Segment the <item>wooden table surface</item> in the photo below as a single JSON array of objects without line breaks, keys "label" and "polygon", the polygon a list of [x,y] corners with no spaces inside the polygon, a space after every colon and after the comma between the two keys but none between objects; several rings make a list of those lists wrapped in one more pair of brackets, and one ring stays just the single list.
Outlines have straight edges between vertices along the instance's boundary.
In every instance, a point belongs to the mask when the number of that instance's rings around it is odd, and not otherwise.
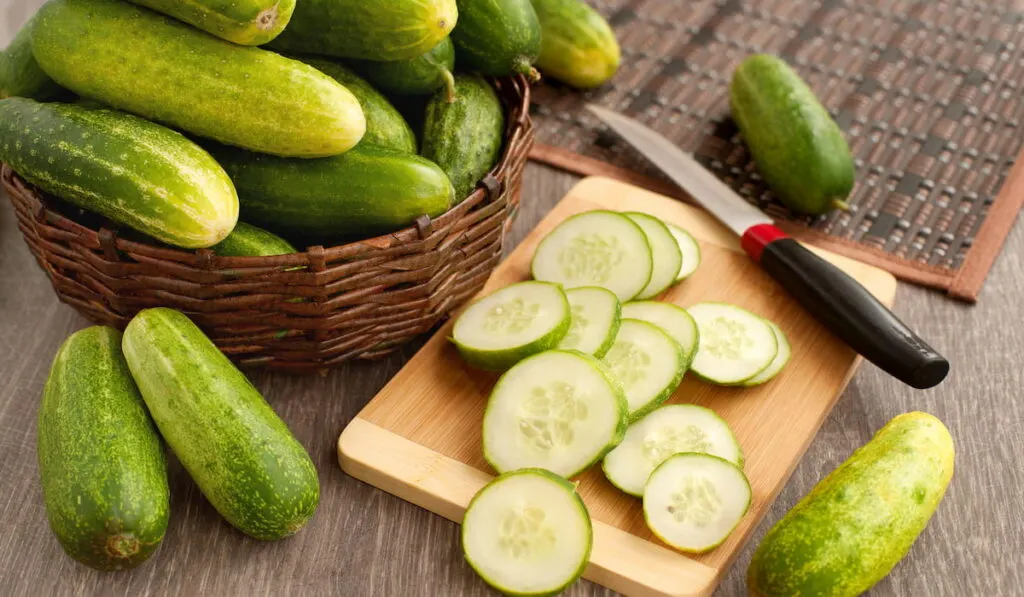
[{"label": "wooden table surface", "polygon": [[[0,570],[0,593],[8,595],[262,595],[443,596],[492,594],[462,560],[456,525],[344,475],[337,466],[334,443],[344,426],[417,349],[414,345],[380,362],[351,364],[321,378],[258,373],[252,379],[312,455],[321,476],[322,502],[308,528],[289,540],[266,544],[245,537],[222,521],[176,462],[172,462],[172,520],[162,547],[143,567],[126,573],[97,573],[66,558],[48,528],[42,503],[35,450],[37,404],[55,350],[70,333],[89,324],[57,299],[22,242],[7,197],[0,197],[0,412]],[[870,593],[877,596],[1007,596],[1024,594],[1024,466],[1024,378],[1021,298],[1024,294],[1024,227],[1017,225],[976,307],[957,303],[933,291],[901,284],[896,303],[897,313],[950,359],[953,371],[941,387],[916,392],[866,364],[857,374],[788,484],[719,589],[717,596],[745,595],[745,569],[757,540],[804,494],[893,416],[914,409],[936,414],[950,427],[958,448],[954,480],[934,519],[906,559]],[[516,243],[578,179],[532,164],[526,172],[522,209],[509,243]],[[42,0],[0,0],[0,47],[4,46]],[[583,581],[567,592],[571,595],[610,595],[610,591]]]}]

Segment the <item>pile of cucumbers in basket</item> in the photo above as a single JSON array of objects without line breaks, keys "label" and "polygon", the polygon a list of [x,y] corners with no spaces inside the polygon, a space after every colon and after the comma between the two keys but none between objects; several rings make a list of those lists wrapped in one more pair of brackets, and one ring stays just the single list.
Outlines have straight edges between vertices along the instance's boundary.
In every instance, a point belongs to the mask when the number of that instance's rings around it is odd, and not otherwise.
[{"label": "pile of cucumbers in basket", "polygon": [[500,158],[506,129],[505,109],[492,81],[519,74],[538,79],[536,65],[550,75],[580,86],[597,86],[612,76],[619,65],[619,48],[607,23],[581,0],[339,0],[49,0],[0,55],[0,160],[40,189],[167,245],[189,249],[210,248],[220,255],[269,255],[294,252],[293,244],[328,244],[398,231],[424,215],[436,217],[467,198]]}]

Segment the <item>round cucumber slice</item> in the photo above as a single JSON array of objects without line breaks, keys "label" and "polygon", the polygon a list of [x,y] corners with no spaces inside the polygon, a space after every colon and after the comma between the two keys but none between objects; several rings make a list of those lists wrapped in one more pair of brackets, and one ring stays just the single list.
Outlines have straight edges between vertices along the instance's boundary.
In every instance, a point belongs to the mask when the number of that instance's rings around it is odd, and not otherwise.
[{"label": "round cucumber slice", "polygon": [[653,411],[629,427],[625,437],[619,445],[605,456],[602,467],[608,480],[627,494],[640,497],[651,473],[663,462],[675,454],[685,452],[706,453],[723,458],[739,466],[743,465],[743,456],[738,442],[726,422],[710,409],[692,404],[666,405]]},{"label": "round cucumber slice", "polygon": [[754,377],[769,366],[777,354],[778,344],[774,334],[766,321],[760,317],[742,308],[722,303],[700,303],[686,309],[697,323],[699,336],[698,349],[691,364],[691,370],[705,380],[722,385],[736,385]]},{"label": "round cucumber slice", "polygon": [[582,575],[588,563],[593,541],[592,524],[587,509],[571,483],[547,471],[539,469],[526,469],[506,473],[496,478],[479,491],[467,506],[462,527],[462,542],[464,555],[468,563],[488,585],[506,594],[526,596],[552,595],[565,590]]},{"label": "round cucumber slice", "polygon": [[677,275],[674,283],[679,283],[694,273],[700,264],[702,256],[699,244],[691,234],[675,225],[666,222],[666,225],[678,244],[682,255],[682,262],[680,270]]},{"label": "round cucumber slice", "polygon": [[628,217],[611,211],[597,210],[579,214],[562,222],[540,242],[531,265],[532,277],[537,280],[559,283],[567,289],[583,286],[599,286],[614,292],[621,301],[631,300],[645,288],[650,280],[653,266],[651,249],[644,231]]},{"label": "round cucumber slice", "polygon": [[654,301],[636,301],[623,304],[622,317],[645,321],[661,328],[681,346],[688,367],[696,352],[699,339],[699,333],[697,325],[692,316],[684,309],[674,304]]},{"label": "round cucumber slice", "polygon": [[614,292],[598,287],[581,287],[565,291],[571,310],[571,321],[569,330],[557,347],[566,350],[575,350],[601,358],[610,348],[617,334],[621,318],[621,304]]},{"label": "round cucumber slice", "polygon": [[703,553],[721,544],[738,524],[746,513],[751,501],[751,488],[742,470],[727,460],[707,454],[685,453],[672,456],[654,470],[647,481],[643,493],[643,508],[646,521],[652,532],[665,543],[684,552]]},{"label": "round cucumber slice", "polygon": [[597,359],[576,351],[551,350],[525,359],[502,375],[490,396],[483,419],[483,450],[485,459],[499,473],[530,467],[543,468],[567,478],[577,475],[595,462],[621,441],[627,426],[627,405],[621,389],[604,366]]},{"label": "round cucumber slice", "polygon": [[622,384],[629,410],[629,421],[636,420],[666,401],[680,384],[686,368],[686,362],[681,347],[665,332],[655,325],[639,320],[623,318],[615,342],[603,359],[614,377]]},{"label": "round cucumber slice", "polygon": [[766,320],[775,335],[778,345],[778,350],[776,355],[768,367],[753,377],[743,382],[743,387],[752,387],[763,384],[772,379],[780,372],[789,361],[791,354],[791,345],[782,330],[773,322]]},{"label": "round cucumber slice", "polygon": [[681,249],[667,226],[659,219],[644,213],[636,212],[628,212],[624,214],[642,228],[650,244],[653,257],[653,265],[651,277],[647,285],[635,298],[646,299],[656,296],[671,286],[674,282],[682,266],[682,258]]},{"label": "round cucumber slice", "polygon": [[501,289],[469,306],[458,318],[454,324],[452,338],[463,358],[472,365],[485,370],[500,371],[507,369],[517,362],[529,356],[554,347],[562,340],[570,326],[571,313],[568,301],[561,287],[551,283],[530,281],[514,284]]}]

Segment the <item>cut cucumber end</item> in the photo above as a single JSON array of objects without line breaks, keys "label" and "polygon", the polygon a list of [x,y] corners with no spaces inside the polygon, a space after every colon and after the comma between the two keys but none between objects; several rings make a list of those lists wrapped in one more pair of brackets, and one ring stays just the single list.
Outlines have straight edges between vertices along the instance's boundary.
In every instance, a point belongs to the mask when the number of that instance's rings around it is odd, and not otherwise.
[{"label": "cut cucumber end", "polygon": [[765,383],[775,378],[782,370],[788,362],[791,356],[791,345],[782,330],[773,322],[766,320],[776,337],[778,345],[778,350],[776,356],[767,368],[748,380],[744,381],[742,385],[745,387],[754,387]]},{"label": "cut cucumber end", "polygon": [[684,309],[674,304],[654,301],[635,301],[624,304],[622,310],[622,317],[640,320],[656,325],[663,330],[680,345],[688,368],[697,350],[699,339],[699,333],[697,325],[692,316]]},{"label": "cut cucumber end", "polygon": [[667,225],[654,216],[638,212],[626,212],[625,215],[641,227],[651,247],[653,259],[652,274],[647,286],[635,297],[639,299],[649,299],[662,293],[674,283],[682,265],[682,255],[680,247]]},{"label": "cut cucumber end", "polygon": [[615,342],[602,360],[621,385],[625,394],[629,410],[629,421],[636,420],[666,401],[680,384],[686,368],[686,361],[681,348],[668,334],[658,327],[645,321],[626,318],[622,320]]},{"label": "cut cucumber end", "polygon": [[693,274],[699,266],[702,258],[702,256],[699,244],[691,234],[679,227],[669,223],[666,223],[671,233],[675,239],[680,249],[682,256],[682,263],[674,283],[679,283]]},{"label": "cut cucumber end", "polygon": [[771,364],[778,352],[778,342],[768,323],[762,318],[742,308],[730,304],[708,302],[694,305],[687,309],[697,324],[699,338],[697,352],[691,364],[691,370],[706,381],[722,385],[737,385],[759,374]]},{"label": "cut cucumber end", "polygon": [[569,330],[556,348],[567,350],[576,350],[600,358],[605,355],[613,343],[618,331],[621,319],[621,303],[613,292],[599,287],[581,287],[565,291],[572,312]]}]

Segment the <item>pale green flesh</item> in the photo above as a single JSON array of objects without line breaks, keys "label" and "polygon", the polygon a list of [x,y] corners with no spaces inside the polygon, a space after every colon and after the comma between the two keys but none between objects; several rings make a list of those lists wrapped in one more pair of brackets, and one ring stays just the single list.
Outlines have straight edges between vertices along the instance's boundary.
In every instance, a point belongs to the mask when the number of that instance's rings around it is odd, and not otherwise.
[{"label": "pale green flesh", "polygon": [[690,369],[705,380],[724,385],[735,385],[752,378],[768,367],[774,359],[778,350],[777,340],[768,323],[760,317],[739,307],[722,303],[701,303],[686,309],[697,323],[699,336],[698,348]]},{"label": "pale green flesh", "polygon": [[635,301],[624,304],[622,317],[644,321],[659,327],[678,343],[682,349],[687,363],[691,362],[696,352],[699,340],[699,333],[696,323],[686,310],[673,304],[653,301]]},{"label": "pale green flesh", "polygon": [[623,318],[614,344],[602,360],[624,389],[629,409],[630,420],[638,418],[664,402],[678,386],[681,381],[686,365],[680,346],[660,328],[647,322]]},{"label": "pale green flesh", "polygon": [[768,367],[750,379],[743,382],[744,387],[753,387],[768,382],[780,373],[789,360],[791,355],[791,345],[782,330],[773,322],[767,321],[775,336],[778,344],[778,350],[776,356],[769,365]]},{"label": "pale green flesh", "polygon": [[661,293],[673,284],[682,266],[682,255],[678,244],[665,224],[658,219],[650,215],[636,212],[629,212],[624,214],[642,228],[648,240],[653,255],[653,264],[651,277],[647,285],[635,298],[646,299],[654,297]]},{"label": "pale green flesh", "polygon": [[693,236],[688,232],[672,224],[666,222],[666,225],[679,246],[682,257],[682,261],[680,269],[674,282],[678,283],[687,278],[694,273],[700,264],[702,256],[699,244]]},{"label": "pale green flesh", "polygon": [[601,358],[610,349],[618,330],[621,317],[621,308],[619,300],[611,291],[598,287],[582,287],[568,290],[566,294],[572,313],[569,331],[559,344],[558,349],[575,350]]}]

